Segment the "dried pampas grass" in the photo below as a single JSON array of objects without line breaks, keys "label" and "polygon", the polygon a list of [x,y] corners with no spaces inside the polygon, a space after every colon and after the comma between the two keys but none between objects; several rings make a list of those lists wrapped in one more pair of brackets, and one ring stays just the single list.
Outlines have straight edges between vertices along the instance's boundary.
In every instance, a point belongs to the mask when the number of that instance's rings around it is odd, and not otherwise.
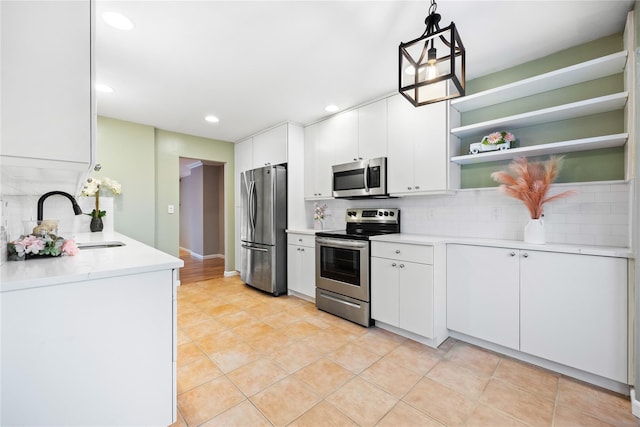
[{"label": "dried pampas grass", "polygon": [[526,158],[517,158],[512,161],[508,167],[510,173],[505,171],[495,172],[491,174],[491,178],[500,183],[499,190],[509,196],[522,201],[529,211],[532,219],[538,219],[542,216],[544,204],[560,198],[568,196],[575,193],[574,191],[565,191],[550,197],[546,196],[552,184],[556,178],[562,166],[563,157],[551,156],[547,162],[535,162],[529,163]]}]

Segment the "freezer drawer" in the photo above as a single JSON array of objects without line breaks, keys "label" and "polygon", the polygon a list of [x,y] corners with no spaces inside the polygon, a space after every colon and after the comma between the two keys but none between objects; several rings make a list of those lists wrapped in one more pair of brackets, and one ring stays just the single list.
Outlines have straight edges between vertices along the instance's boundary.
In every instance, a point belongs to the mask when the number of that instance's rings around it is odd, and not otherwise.
[{"label": "freezer drawer", "polygon": [[286,253],[284,254],[274,246],[264,245],[254,243],[242,242],[241,247],[241,278],[246,284],[277,296],[286,292],[286,265],[282,268],[278,268],[278,264],[286,261]]}]

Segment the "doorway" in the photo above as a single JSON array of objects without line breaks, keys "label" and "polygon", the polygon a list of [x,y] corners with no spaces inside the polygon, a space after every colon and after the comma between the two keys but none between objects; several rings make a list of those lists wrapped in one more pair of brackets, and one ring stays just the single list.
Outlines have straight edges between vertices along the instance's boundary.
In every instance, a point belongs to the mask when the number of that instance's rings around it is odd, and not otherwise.
[{"label": "doorway", "polygon": [[199,159],[180,157],[179,228],[180,256],[185,262],[185,267],[181,272],[181,282],[199,281],[224,276],[225,245],[224,208],[224,163]]}]

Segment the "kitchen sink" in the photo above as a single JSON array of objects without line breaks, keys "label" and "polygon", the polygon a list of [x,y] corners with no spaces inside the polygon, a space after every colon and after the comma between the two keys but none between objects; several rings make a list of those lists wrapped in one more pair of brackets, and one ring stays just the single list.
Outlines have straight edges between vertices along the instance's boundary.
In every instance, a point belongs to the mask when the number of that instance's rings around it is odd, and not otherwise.
[{"label": "kitchen sink", "polygon": [[91,242],[77,243],[77,247],[80,249],[96,249],[109,248],[125,246],[125,243],[117,241],[106,241],[102,242]]}]

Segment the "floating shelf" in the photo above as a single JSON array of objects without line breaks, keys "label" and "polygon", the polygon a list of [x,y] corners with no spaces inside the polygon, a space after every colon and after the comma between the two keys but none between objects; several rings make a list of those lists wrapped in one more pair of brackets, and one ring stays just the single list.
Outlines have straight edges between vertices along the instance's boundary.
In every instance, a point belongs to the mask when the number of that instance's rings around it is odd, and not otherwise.
[{"label": "floating shelf", "polygon": [[525,157],[583,151],[622,146],[626,143],[628,137],[627,133],[616,134],[557,142],[526,147],[516,148],[500,151],[501,150],[482,153],[457,156],[451,158],[452,162],[462,165],[467,164],[473,164],[498,161],[511,159],[517,157]]},{"label": "floating shelf", "polygon": [[595,114],[622,109],[625,105],[628,97],[628,92],[620,92],[622,93],[613,94],[534,111],[464,126],[451,129],[451,134],[460,137],[464,137],[474,135],[481,135],[484,133],[530,126],[585,116]]},{"label": "floating shelf", "polygon": [[543,74],[502,86],[459,98],[451,101],[451,106],[461,112],[469,111],[508,101],[596,79],[623,72],[627,59],[627,50],[616,53]]}]

